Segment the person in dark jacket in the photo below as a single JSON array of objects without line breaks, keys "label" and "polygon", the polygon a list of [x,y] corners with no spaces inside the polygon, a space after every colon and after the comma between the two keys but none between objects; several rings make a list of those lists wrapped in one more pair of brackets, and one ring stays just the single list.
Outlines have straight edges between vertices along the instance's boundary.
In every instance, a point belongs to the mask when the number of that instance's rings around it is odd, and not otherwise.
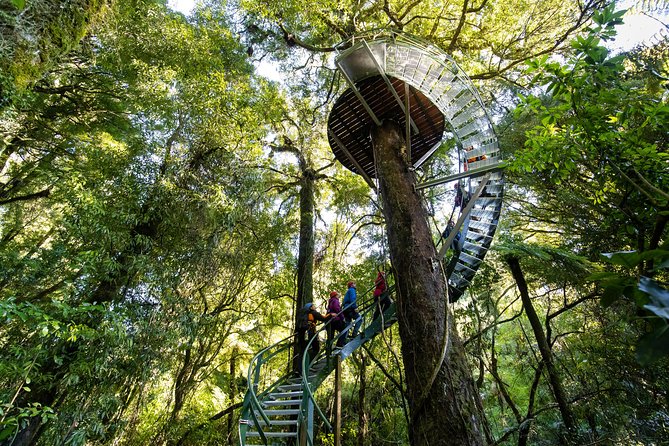
[{"label": "person in dark jacket", "polygon": [[390,307],[391,301],[387,287],[386,277],[384,271],[378,271],[377,277],[375,281],[375,288],[373,294],[375,309],[373,319],[376,319],[380,314],[385,312],[386,309]]},{"label": "person in dark jacket", "polygon": [[[453,249],[459,257],[460,248],[461,232],[459,231],[454,237],[449,248]],[[447,226],[442,235],[443,242],[445,242],[448,238],[455,227],[453,220],[449,220]]]},{"label": "person in dark jacket", "polygon": [[302,371],[302,359],[306,348],[310,340],[315,337],[309,350],[310,359],[314,359],[320,350],[320,342],[316,333],[316,325],[317,321],[325,322],[329,320],[330,315],[325,316],[321,314],[314,308],[312,303],[307,303],[303,308],[299,310],[297,329],[297,353],[299,360],[296,368],[300,374]]}]

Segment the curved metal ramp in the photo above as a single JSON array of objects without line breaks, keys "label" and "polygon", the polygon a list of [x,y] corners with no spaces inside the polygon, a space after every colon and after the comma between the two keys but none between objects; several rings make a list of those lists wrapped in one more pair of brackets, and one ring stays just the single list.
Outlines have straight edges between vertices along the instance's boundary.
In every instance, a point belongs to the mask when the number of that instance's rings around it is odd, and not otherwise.
[{"label": "curved metal ramp", "polygon": [[387,37],[356,40],[336,57],[335,64],[350,87],[337,100],[330,114],[328,124],[328,139],[335,156],[344,166],[363,177],[371,187],[375,188],[374,180],[377,176],[369,133],[372,126],[380,124],[384,119],[392,119],[406,129],[411,164],[417,169],[428,163],[449,138],[455,138],[461,171],[417,185],[417,189],[435,187],[452,182],[467,182],[472,202],[469,206],[462,205],[462,213],[454,231],[461,230],[460,244],[448,269],[451,301],[458,299],[470,284],[490,245],[497,226],[502,203],[504,181],[502,173],[503,166],[497,138],[490,119],[476,90],[467,76],[450,57],[438,48],[404,35],[395,35]]}]

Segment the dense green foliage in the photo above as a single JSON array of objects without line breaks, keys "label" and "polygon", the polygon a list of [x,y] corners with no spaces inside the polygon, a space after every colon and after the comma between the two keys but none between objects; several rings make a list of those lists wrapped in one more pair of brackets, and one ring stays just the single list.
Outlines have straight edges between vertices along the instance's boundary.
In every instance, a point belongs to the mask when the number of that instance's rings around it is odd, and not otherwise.
[{"label": "dense green foliage", "polygon": [[[328,63],[332,46],[356,33],[392,27],[426,38],[450,51],[480,84],[499,118],[502,142],[509,158],[507,203],[495,251],[490,253],[470,292],[454,308],[496,444],[663,444],[669,436],[669,319],[668,274],[669,162],[668,41],[614,56],[605,47],[622,15],[595,2],[542,2],[541,7],[523,2],[318,2],[210,2],[185,17],[158,1],[13,1],[1,2],[0,103],[0,444],[159,445],[233,444],[237,432],[234,406],[242,400],[248,363],[255,351],[290,334],[298,286],[299,198],[307,174],[314,178],[313,299],[321,311],[327,294],[355,277],[361,291],[371,288],[376,268],[387,262],[381,213],[365,182],[333,163],[323,131],[329,102],[341,86]],[[394,328],[345,363],[343,444],[407,444],[408,435],[399,339]],[[551,376],[507,261],[518,259],[555,366]],[[293,70],[281,86],[257,75],[252,62],[269,56]],[[551,383],[555,377],[562,384],[576,427],[567,430]],[[332,389],[324,385],[318,395],[322,407],[332,414]],[[428,209],[451,196],[426,195]],[[332,444],[332,435],[320,430],[321,444]]]}]

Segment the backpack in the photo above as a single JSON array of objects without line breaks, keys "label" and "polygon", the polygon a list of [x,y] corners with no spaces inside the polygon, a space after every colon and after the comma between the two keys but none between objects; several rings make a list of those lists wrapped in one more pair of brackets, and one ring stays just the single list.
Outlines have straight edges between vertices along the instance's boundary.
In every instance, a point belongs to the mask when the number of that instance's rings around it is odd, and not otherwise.
[{"label": "backpack", "polygon": [[311,313],[311,308],[301,308],[298,313],[297,330],[307,330],[311,329],[315,327],[315,321],[314,317]]}]

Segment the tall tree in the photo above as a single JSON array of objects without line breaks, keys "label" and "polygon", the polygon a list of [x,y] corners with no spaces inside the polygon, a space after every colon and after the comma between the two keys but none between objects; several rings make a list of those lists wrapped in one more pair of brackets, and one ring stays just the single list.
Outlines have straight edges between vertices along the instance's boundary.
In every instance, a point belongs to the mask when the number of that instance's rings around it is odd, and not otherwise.
[{"label": "tall tree", "polygon": [[415,189],[415,179],[402,153],[406,150],[401,127],[391,122],[385,122],[371,132],[377,164],[380,190],[387,227],[391,259],[394,268],[400,332],[402,339],[402,349],[411,417],[410,440],[412,444],[485,445],[488,429],[464,350],[448,310],[447,288],[443,271],[436,260],[437,255],[421,199]]},{"label": "tall tree", "polygon": [[[225,21],[204,12],[195,26],[155,2],[117,2],[107,22],[100,24],[90,45],[53,67],[31,91],[31,103],[8,113],[11,153],[4,160],[4,175],[14,180],[4,183],[3,228],[12,228],[1,253],[12,263],[2,275],[5,316],[2,341],[24,345],[21,349],[3,350],[2,381],[20,392],[7,397],[7,413],[2,422],[2,437],[18,444],[35,444],[43,436],[77,444],[114,435],[130,402],[143,400],[142,392],[154,373],[175,372],[172,414],[176,419],[225,342],[232,320],[224,318],[232,305],[253,294],[258,258],[269,255],[266,249],[277,238],[265,213],[270,207],[262,191],[262,178],[254,169],[265,132],[263,117],[271,115],[274,102],[273,89],[261,80],[252,79],[246,54],[228,32]],[[169,350],[180,362],[156,365]],[[46,184],[48,196],[25,198]],[[20,365],[28,356],[33,364],[24,371]]]}]

